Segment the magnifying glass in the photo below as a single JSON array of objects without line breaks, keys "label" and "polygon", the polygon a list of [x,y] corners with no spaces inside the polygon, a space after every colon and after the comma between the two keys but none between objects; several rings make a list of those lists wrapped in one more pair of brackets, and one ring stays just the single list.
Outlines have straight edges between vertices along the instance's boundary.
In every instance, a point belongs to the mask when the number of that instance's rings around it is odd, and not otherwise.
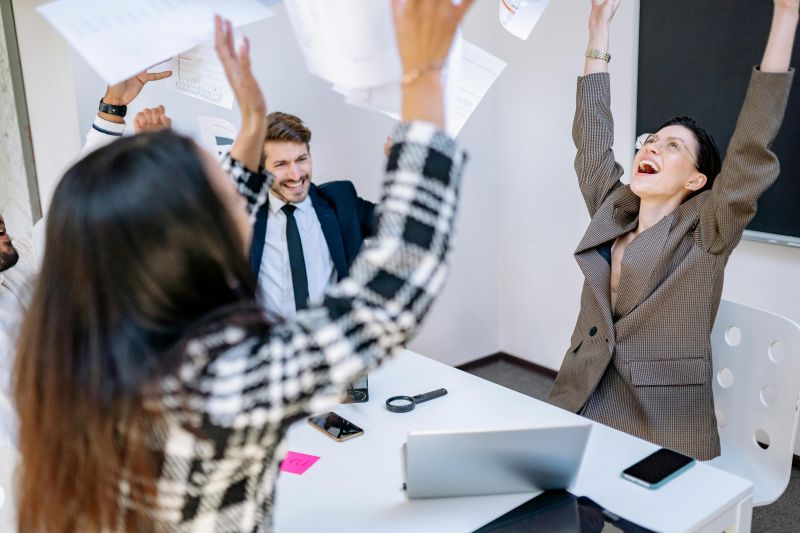
[{"label": "magnifying glass", "polygon": [[386,407],[390,412],[397,413],[403,413],[412,411],[417,404],[425,402],[443,396],[447,394],[447,390],[443,388],[414,396],[396,396],[389,398],[386,402]]}]

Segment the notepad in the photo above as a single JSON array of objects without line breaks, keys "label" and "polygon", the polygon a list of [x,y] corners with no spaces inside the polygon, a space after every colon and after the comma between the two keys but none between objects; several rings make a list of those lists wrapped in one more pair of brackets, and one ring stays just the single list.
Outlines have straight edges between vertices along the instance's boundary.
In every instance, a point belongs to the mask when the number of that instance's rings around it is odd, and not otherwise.
[{"label": "notepad", "polygon": [[321,457],[289,451],[281,463],[280,471],[300,475],[302,475],[318,461]]}]

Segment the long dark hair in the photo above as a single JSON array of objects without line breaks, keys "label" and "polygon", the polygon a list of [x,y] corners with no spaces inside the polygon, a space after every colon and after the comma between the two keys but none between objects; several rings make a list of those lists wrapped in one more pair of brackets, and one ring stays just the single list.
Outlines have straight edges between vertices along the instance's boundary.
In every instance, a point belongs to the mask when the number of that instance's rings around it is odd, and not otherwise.
[{"label": "long dark hair", "polygon": [[[19,527],[21,531],[56,531],[123,529],[148,529],[146,518],[132,516],[119,523],[119,506],[134,500],[153,503],[159,457],[147,451],[148,434],[158,421],[158,413],[147,409],[143,391],[179,363],[167,356],[187,329],[222,307],[253,302],[254,286],[234,224],[212,186],[196,145],[188,138],[166,131],[122,139],[87,156],[68,171],[55,192],[47,223],[46,249],[40,280],[20,336],[16,368],[15,398],[20,417]],[[120,488],[121,478],[139,480],[134,487]]]}]

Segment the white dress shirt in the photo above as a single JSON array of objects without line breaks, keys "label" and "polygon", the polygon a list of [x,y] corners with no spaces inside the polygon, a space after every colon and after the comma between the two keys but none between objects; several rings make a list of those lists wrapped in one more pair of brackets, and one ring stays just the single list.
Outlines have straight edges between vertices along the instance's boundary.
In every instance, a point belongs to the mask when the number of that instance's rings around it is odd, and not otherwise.
[{"label": "white dress shirt", "polygon": [[93,124],[86,135],[85,142],[80,155],[82,157],[97,149],[102,147],[123,136],[126,124],[122,124],[111,122],[96,116],[94,119]]},{"label": "white dress shirt", "polygon": [[[269,316],[291,318],[296,314],[293,286],[286,236],[287,216],[281,209],[287,203],[269,191],[269,209],[265,245],[258,278],[258,301],[266,310]],[[297,208],[294,213],[301,239],[308,282],[309,301],[312,305],[321,302],[328,286],[336,280],[336,271],[317,214],[308,195],[300,204],[293,204]]]},{"label": "white dress shirt", "polygon": [[18,423],[11,397],[10,377],[13,369],[15,348],[18,333],[25,312],[29,306],[40,265],[44,239],[44,218],[34,226],[31,233],[20,239],[13,239],[13,245],[20,257],[17,264],[4,272],[0,273],[0,447],[16,447]]},{"label": "white dress shirt", "polygon": [[[16,447],[18,424],[16,413],[13,405],[10,379],[13,369],[17,338],[24,315],[28,308],[44,252],[45,232],[45,218],[36,223],[31,233],[22,238],[13,240],[13,244],[20,257],[18,263],[7,271],[0,273],[0,447]],[[80,158],[123,135],[125,125],[107,121],[99,117],[95,117],[93,127],[88,131]]]}]

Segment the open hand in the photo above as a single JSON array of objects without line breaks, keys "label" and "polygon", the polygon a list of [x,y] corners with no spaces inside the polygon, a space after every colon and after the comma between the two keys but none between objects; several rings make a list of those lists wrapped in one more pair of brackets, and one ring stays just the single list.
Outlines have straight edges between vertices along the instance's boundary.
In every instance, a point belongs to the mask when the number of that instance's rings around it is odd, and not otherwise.
[{"label": "open hand", "polygon": [[456,29],[474,0],[464,0],[457,6],[448,0],[391,0],[399,52],[405,73],[418,69],[424,69],[436,65],[441,66],[447,58]]},{"label": "open hand", "polygon": [[217,53],[224,68],[225,73],[234,93],[244,120],[251,118],[257,118],[262,119],[266,117],[267,107],[261,90],[252,72],[250,54],[250,44],[249,39],[245,38],[237,53],[233,38],[234,31],[231,22],[223,19],[217,15],[215,19],[215,44]]},{"label": "open hand", "polygon": [[590,29],[607,28],[610,24],[618,7],[619,7],[621,0],[591,0],[592,6],[589,22]]},{"label": "open hand", "polygon": [[111,105],[126,106],[130,104],[140,93],[145,85],[150,82],[162,80],[171,76],[172,71],[165,71],[154,73],[149,73],[144,71],[131,78],[113,86],[109,86],[103,99],[104,102]]},{"label": "open hand", "polygon": [[165,113],[165,109],[162,105],[157,107],[145,109],[139,112],[134,119],[135,133],[151,132],[171,128],[171,119]]}]

